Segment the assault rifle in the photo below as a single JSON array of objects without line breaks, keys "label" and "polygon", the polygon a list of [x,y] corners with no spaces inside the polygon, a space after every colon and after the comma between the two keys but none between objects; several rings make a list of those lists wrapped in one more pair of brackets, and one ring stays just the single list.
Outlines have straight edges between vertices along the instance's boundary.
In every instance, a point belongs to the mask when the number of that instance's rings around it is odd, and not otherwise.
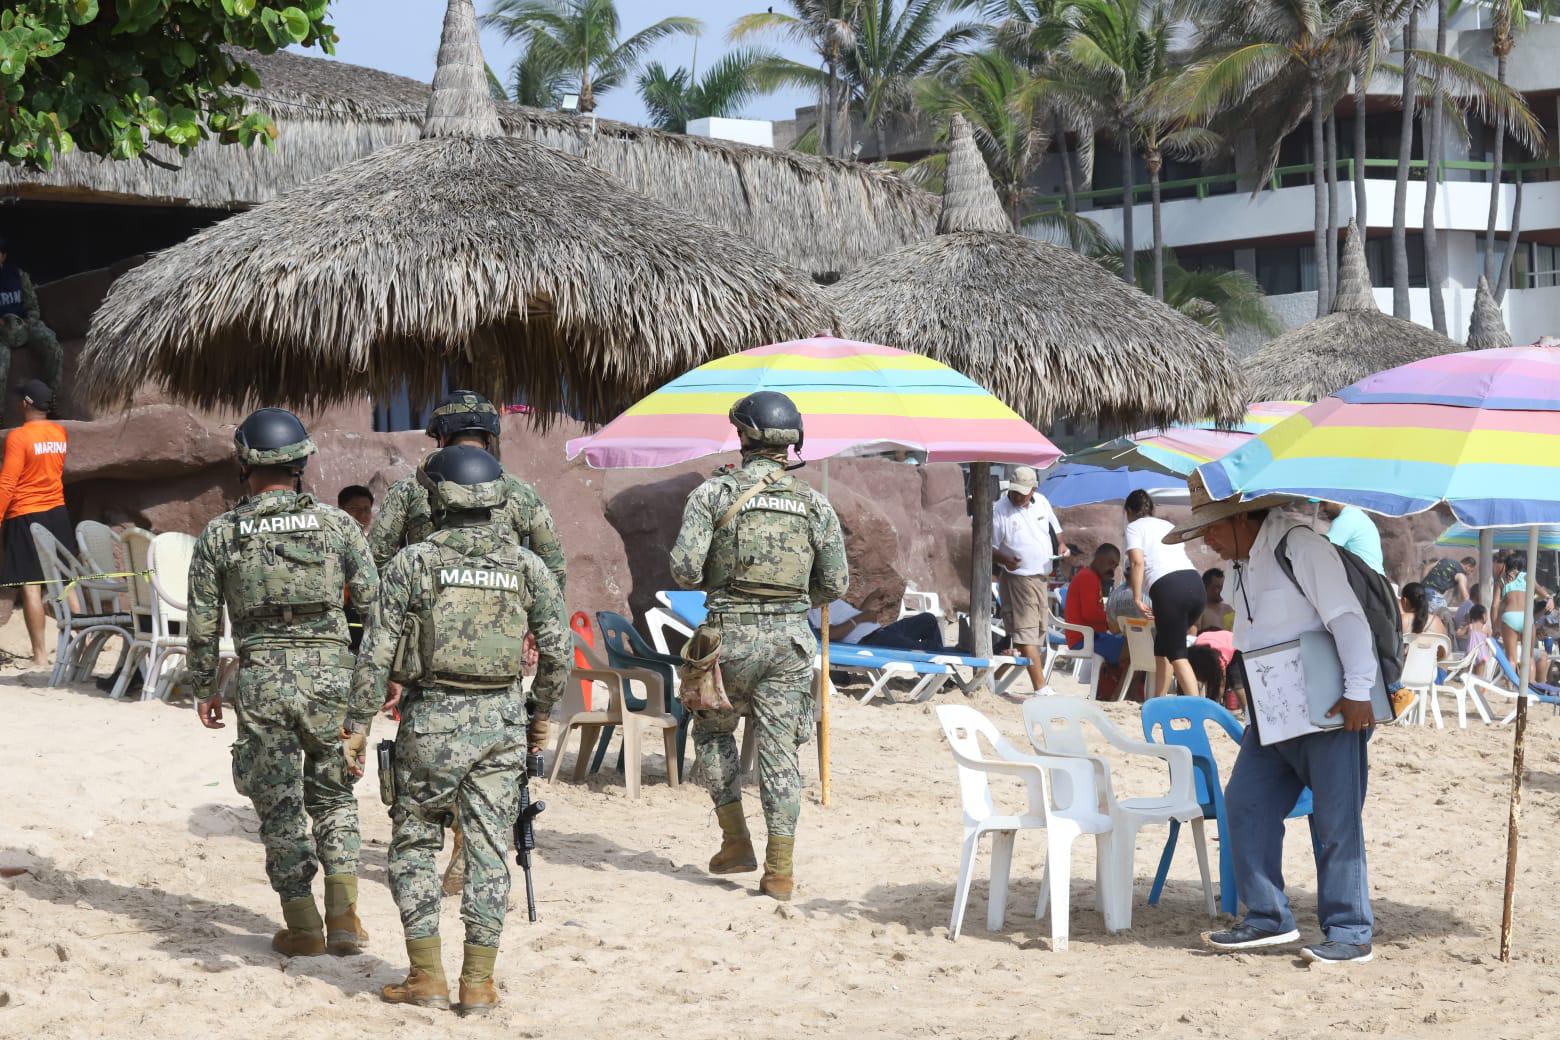
[{"label": "assault rifle", "polygon": [[529,787],[529,777],[541,777],[544,772],[544,760],[540,753],[527,755],[527,769],[522,773],[519,812],[513,826],[513,834],[517,865],[521,867],[524,874],[528,915],[530,921],[534,923],[538,920],[532,875],[532,852],[536,846],[534,827],[534,818],[544,811],[546,802],[531,802]]}]

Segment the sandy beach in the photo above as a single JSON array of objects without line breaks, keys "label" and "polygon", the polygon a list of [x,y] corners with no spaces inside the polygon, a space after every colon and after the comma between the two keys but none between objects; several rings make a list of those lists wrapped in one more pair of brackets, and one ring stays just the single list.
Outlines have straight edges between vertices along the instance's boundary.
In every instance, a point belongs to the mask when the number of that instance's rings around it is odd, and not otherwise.
[{"label": "sandy beach", "polygon": [[[92,688],[50,689],[9,669],[0,679],[6,738],[0,765],[0,869],[0,978],[0,1036],[63,1038],[120,1036],[389,1037],[424,1035],[713,1037],[855,1036],[1552,1037],[1549,1011],[1560,987],[1552,874],[1560,847],[1559,719],[1540,709],[1531,730],[1515,964],[1496,961],[1511,731],[1385,729],[1375,741],[1368,828],[1377,924],[1376,962],[1347,971],[1304,968],[1294,951],[1216,957],[1198,946],[1207,926],[1191,845],[1183,841],[1162,904],[1145,905],[1164,831],[1148,830],[1139,838],[1134,929],[1110,937],[1093,907],[1093,843],[1075,846],[1071,949],[1052,953],[1047,923],[1032,920],[1045,847],[1040,834],[1019,837],[1007,921],[996,934],[985,930],[985,882],[977,882],[962,939],[947,940],[960,834],[955,774],[930,705],[836,702],[834,805],[818,806],[814,747],[805,752],[811,787],[797,844],[798,899],[786,907],[755,895],[757,876],[717,880],[703,871],[719,833],[702,789],[666,786],[659,757],[650,758],[644,798],[627,800],[620,775],[607,773],[585,785],[544,783],[536,874],[542,921],[528,925],[517,877],[498,974],[502,1006],[485,1022],[381,1004],[377,989],[405,972],[399,921],[385,881],[389,826],[372,772],[359,787],[365,847],[360,911],[373,938],[365,956],[283,960],[268,949],[280,912],[265,879],[254,811],[232,788],[227,747],[233,731],[202,731],[189,705],[110,701]],[[1303,823],[1292,824],[1286,872],[1302,929],[1314,938],[1314,873]],[[458,898],[445,901],[445,964],[453,977],[461,957]],[[987,697],[976,703],[1017,739],[1019,708]],[[1154,780],[1148,769],[1118,768],[1122,788]],[[1111,706],[1121,723],[1137,730],[1134,707]],[[748,800],[750,823],[762,834],[756,797]]]}]

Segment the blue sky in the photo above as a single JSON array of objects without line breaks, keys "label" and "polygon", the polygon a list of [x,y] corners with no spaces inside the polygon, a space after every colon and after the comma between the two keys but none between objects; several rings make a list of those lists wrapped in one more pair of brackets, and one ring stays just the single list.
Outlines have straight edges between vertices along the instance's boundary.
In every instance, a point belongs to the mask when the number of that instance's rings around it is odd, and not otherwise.
[{"label": "blue sky", "polygon": [[[336,58],[429,82],[432,77],[445,6],[444,0],[331,0],[330,13],[340,39]],[[702,69],[729,49],[725,33],[737,16],[771,6],[769,0],[617,0],[625,36],[672,14],[693,17],[705,22],[704,36],[698,41],[698,66]],[[632,83],[600,97],[597,112],[603,117],[643,123],[646,114]],[[773,119],[790,118],[795,108],[812,102],[807,93],[790,90],[751,101],[744,115],[754,118]],[[482,43],[488,63],[503,79],[519,51],[493,30],[484,30]],[[680,36],[664,42],[648,56],[670,68],[692,64],[693,40]],[[775,39],[770,46],[800,60],[807,60],[806,52]],[[490,9],[493,0],[475,0],[480,15]]]}]

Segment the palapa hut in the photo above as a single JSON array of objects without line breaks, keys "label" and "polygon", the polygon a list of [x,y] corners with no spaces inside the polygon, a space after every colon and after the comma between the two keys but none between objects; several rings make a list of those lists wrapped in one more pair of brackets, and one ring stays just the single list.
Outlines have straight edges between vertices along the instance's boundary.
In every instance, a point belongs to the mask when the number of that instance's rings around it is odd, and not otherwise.
[{"label": "palapa hut", "polygon": [[[981,383],[1034,424],[1044,424],[1063,416],[1098,419],[1134,428],[1209,418],[1236,420],[1247,403],[1236,366],[1224,340],[1168,306],[1127,285],[1094,262],[1070,250],[1013,233],[966,120],[955,115],[937,236],[871,261],[831,290],[845,335],[930,355]],[[972,472],[975,496],[972,601],[976,639],[988,641],[991,516],[989,467],[978,462]]]},{"label": "palapa hut", "polygon": [[[30,244],[29,261],[49,277],[105,265],[128,255],[163,248],[234,211],[263,203],[355,159],[419,138],[430,87],[409,78],[326,59],[283,52],[244,55],[262,80],[253,105],[273,118],[280,134],[273,148],[201,144],[187,158],[160,146],[152,151],[158,162],[108,161],[77,152],[61,157],[50,172],[0,165],[0,194],[18,202],[3,215],[13,239]],[[865,165],[663,131],[498,102],[501,133],[535,141],[585,160],[642,194],[695,217],[741,233],[799,270],[823,277],[848,271],[866,260],[933,233],[936,199],[894,174]]]},{"label": "palapa hut", "polygon": [[559,410],[600,421],[668,378],[721,353],[817,332],[833,318],[822,290],[738,234],[690,219],[636,194],[587,163],[524,138],[503,136],[486,83],[472,0],[450,0],[422,139],[381,149],[169,248],[118,280],[95,317],[81,365],[80,391],[90,404],[122,404],[147,379],[189,404],[240,407],[269,403],[314,408],[366,393],[385,395],[407,384],[414,395],[436,395],[447,376],[504,401],[525,398],[542,420]]},{"label": "palapa hut", "polygon": [[1348,226],[1340,262],[1338,292],[1331,313],[1270,340],[1246,360],[1243,367],[1252,399],[1317,401],[1369,375],[1428,357],[1463,350],[1459,344],[1427,327],[1382,313],[1375,303],[1361,236],[1353,219]]},{"label": "palapa hut", "polygon": [[1495,301],[1486,278],[1481,276],[1478,281],[1466,344],[1467,349],[1474,350],[1503,348],[1513,346],[1512,338],[1505,326],[1500,304]]}]

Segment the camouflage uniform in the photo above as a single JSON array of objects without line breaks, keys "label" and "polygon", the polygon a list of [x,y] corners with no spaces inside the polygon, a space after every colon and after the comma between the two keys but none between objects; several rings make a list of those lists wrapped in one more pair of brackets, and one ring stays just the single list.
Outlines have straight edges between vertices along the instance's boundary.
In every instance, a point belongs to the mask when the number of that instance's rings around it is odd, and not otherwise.
[{"label": "camouflage uniform", "polygon": [[[387,491],[367,535],[369,545],[377,564],[382,567],[402,548],[426,539],[434,528],[427,492],[412,474],[396,482]],[[517,541],[542,559],[560,590],[565,588],[565,557],[551,514],[533,486],[505,472],[506,495],[504,505],[494,512],[494,519],[513,530]]]},{"label": "camouflage uniform", "polygon": [[33,283],[29,275],[9,265],[0,268],[0,386],[8,386],[11,352],[16,349],[31,348],[38,367],[38,376],[54,390],[59,391],[63,364],[63,350],[55,334],[41,319],[41,309]]},{"label": "camouflage uniform", "polygon": [[[345,512],[289,490],[270,490],[250,498],[210,522],[196,543],[189,570],[188,661],[197,700],[214,696],[224,605],[229,610],[240,661],[236,702],[237,736],[232,748],[234,787],[252,800],[259,817],[268,878],[284,902],[311,896],[311,881],[321,865],[327,876],[357,874],[360,837],[353,782],[343,757],[339,729],[348,716],[352,660],[342,602],[348,588],[354,603],[372,604],[378,588],[377,573],[358,525]],[[322,562],[324,603],[291,611],[282,605],[313,594],[289,586],[289,572],[297,573],[302,562]],[[349,713],[353,720],[368,725],[378,705]]]},{"label": "camouflage uniform", "polygon": [[[365,636],[354,679],[353,704],[368,710],[389,678],[404,683],[403,716],[396,743],[393,833],[389,857],[390,880],[408,942],[438,935],[441,887],[435,864],[445,827],[458,820],[465,835],[466,869],[462,908],[468,944],[497,948],[506,910],[510,879],[505,859],[518,809],[520,783],[526,756],[526,702],[518,678],[508,686],[492,686],[483,660],[498,659],[518,677],[520,646],[528,630],[535,634],[541,663],[531,695],[544,718],[560,696],[568,670],[568,639],[561,593],[540,558],[515,544],[500,523],[442,529],[397,554],[385,569],[379,600]],[[441,589],[478,588],[482,594],[437,610]],[[417,620],[407,642],[418,649],[412,662],[401,648],[409,617]]]},{"label": "camouflage uniform", "polygon": [[689,495],[681,530],[671,554],[672,575],[682,587],[706,590],[709,622],[722,630],[721,675],[732,710],[696,712],[693,727],[698,775],[718,807],[740,800],[740,760],[734,734],[739,716],[750,714],[756,724],[761,804],[770,835],[793,836],[800,810],[801,779],[797,751],[807,740],[813,725],[812,664],[817,644],[805,617],[810,606],[843,597],[849,580],[839,519],[826,499],[796,477],[785,477],[749,501],[733,521],[717,532],[716,525],[736,499],[760,480],[783,468],[781,463],[763,455],[751,455],[737,468],[725,467]]}]

